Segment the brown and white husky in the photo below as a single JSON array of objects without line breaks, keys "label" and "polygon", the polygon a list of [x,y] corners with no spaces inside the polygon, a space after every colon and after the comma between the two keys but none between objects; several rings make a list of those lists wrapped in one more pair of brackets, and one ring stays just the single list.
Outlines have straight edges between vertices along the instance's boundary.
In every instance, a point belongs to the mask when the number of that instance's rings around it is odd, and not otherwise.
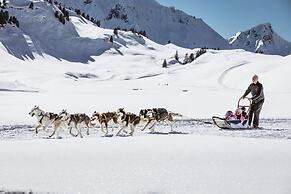
[{"label": "brown and white husky", "polygon": [[[72,136],[76,137],[80,135],[81,139],[83,136],[81,132],[81,128],[80,128],[82,125],[86,127],[87,129],[87,135],[89,135],[89,128],[91,127],[90,118],[90,117],[85,114],[80,114],[82,113],[76,114],[70,114],[65,110],[64,110],[58,115],[58,119],[54,122],[54,130],[50,137],[54,136],[54,135],[59,128],[69,128],[70,131],[69,131]],[[74,133],[73,135],[72,130],[74,127],[77,131],[78,132],[76,136]]]},{"label": "brown and white husky", "polygon": [[[106,135],[104,136],[108,135],[108,124],[111,122],[113,122],[113,124],[118,124],[118,116],[116,112],[99,113],[96,110],[92,115],[91,120],[91,124],[94,125],[96,125],[98,121],[101,127],[101,131]],[[105,129],[104,131],[104,127],[105,125]],[[112,130],[113,132],[113,127]]]}]

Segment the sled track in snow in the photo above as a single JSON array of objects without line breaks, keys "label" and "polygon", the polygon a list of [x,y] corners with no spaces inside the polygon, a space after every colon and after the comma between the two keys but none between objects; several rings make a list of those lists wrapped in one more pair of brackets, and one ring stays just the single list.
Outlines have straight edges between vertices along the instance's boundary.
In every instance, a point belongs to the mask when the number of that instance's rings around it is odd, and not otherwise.
[{"label": "sled track in snow", "polygon": [[[254,130],[256,129],[248,130],[220,130],[213,125],[207,123],[212,121],[208,119],[199,120],[195,119],[191,120],[180,120],[176,122],[174,129],[177,132],[171,134],[169,126],[163,124],[159,124],[156,128],[157,133],[151,135],[149,130],[142,132],[140,129],[144,126],[140,126],[136,129],[133,139],[135,136],[156,135],[201,135],[222,136],[237,137],[256,138],[279,139],[286,139],[291,140],[291,119],[262,119],[261,122],[262,129]],[[0,128],[0,140],[23,140],[44,139],[48,139],[48,137],[52,132],[52,128],[48,128],[48,130],[44,131],[40,130],[39,134],[35,134],[34,126],[30,125],[2,125]],[[100,128],[98,127],[90,129],[90,134],[88,137],[86,134],[86,129],[83,129],[82,132],[84,138],[104,138],[102,133],[100,132]],[[59,135],[61,139],[73,138],[67,130],[60,129]],[[114,127],[110,126],[109,128],[110,134],[115,134],[118,130],[117,126]],[[114,129],[113,133],[111,131],[112,127]],[[114,136],[110,138],[119,138]],[[126,138],[132,138],[131,136]]]},{"label": "sled track in snow", "polygon": [[38,93],[38,91],[34,90],[20,90],[6,89],[1,89],[0,87],[0,92],[12,92],[27,93]]},{"label": "sled track in snow", "polygon": [[237,68],[245,65],[249,63],[245,61],[237,65],[231,67],[225,70],[220,76],[218,80],[219,85],[220,85],[224,88],[230,88],[222,82],[224,81],[224,80],[227,74],[234,69],[235,69]]}]

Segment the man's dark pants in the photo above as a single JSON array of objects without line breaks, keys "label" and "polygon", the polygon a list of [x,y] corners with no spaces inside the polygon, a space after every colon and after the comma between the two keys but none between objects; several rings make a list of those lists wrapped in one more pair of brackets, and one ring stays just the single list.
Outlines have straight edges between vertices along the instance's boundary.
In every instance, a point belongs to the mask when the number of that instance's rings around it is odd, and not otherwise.
[{"label": "man's dark pants", "polygon": [[250,109],[249,115],[249,119],[248,124],[249,122],[249,126],[251,126],[253,118],[254,116],[253,127],[256,128],[259,126],[259,117],[264,101],[265,100],[262,100],[256,103],[252,103]]}]

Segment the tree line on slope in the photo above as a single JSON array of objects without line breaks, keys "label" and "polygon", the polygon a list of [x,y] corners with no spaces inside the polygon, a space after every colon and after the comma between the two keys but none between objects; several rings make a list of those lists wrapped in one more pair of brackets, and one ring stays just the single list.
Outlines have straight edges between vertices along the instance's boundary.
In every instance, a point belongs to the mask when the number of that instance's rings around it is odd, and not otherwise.
[{"label": "tree line on slope", "polygon": [[[176,51],[175,58],[176,61],[183,65],[185,65],[191,63],[198,58],[207,52],[207,48],[205,46],[204,48],[200,48],[195,54],[193,53],[190,54],[186,53],[184,58],[182,63],[181,61],[180,63],[180,59],[179,56],[178,51]],[[167,69],[168,65],[166,58],[163,62],[162,67]]]},{"label": "tree line on slope", "polygon": [[14,16],[10,16],[9,12],[7,10],[3,11],[3,9],[1,9],[0,14],[0,27],[5,27],[5,25],[9,24],[13,24],[17,27],[19,27],[19,23],[18,19]]}]

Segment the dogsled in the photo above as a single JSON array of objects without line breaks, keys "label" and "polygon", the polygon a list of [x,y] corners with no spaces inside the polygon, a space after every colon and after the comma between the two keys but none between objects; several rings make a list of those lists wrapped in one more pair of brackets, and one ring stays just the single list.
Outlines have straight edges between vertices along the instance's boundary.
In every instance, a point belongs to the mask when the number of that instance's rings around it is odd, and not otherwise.
[{"label": "dogsled", "polygon": [[215,125],[221,129],[226,130],[245,130],[252,129],[248,124],[248,120],[251,103],[251,99],[247,98],[245,98],[246,100],[241,99],[238,101],[237,108],[234,113],[231,111],[227,111],[225,117],[223,118],[215,116],[212,117],[213,123]]}]

